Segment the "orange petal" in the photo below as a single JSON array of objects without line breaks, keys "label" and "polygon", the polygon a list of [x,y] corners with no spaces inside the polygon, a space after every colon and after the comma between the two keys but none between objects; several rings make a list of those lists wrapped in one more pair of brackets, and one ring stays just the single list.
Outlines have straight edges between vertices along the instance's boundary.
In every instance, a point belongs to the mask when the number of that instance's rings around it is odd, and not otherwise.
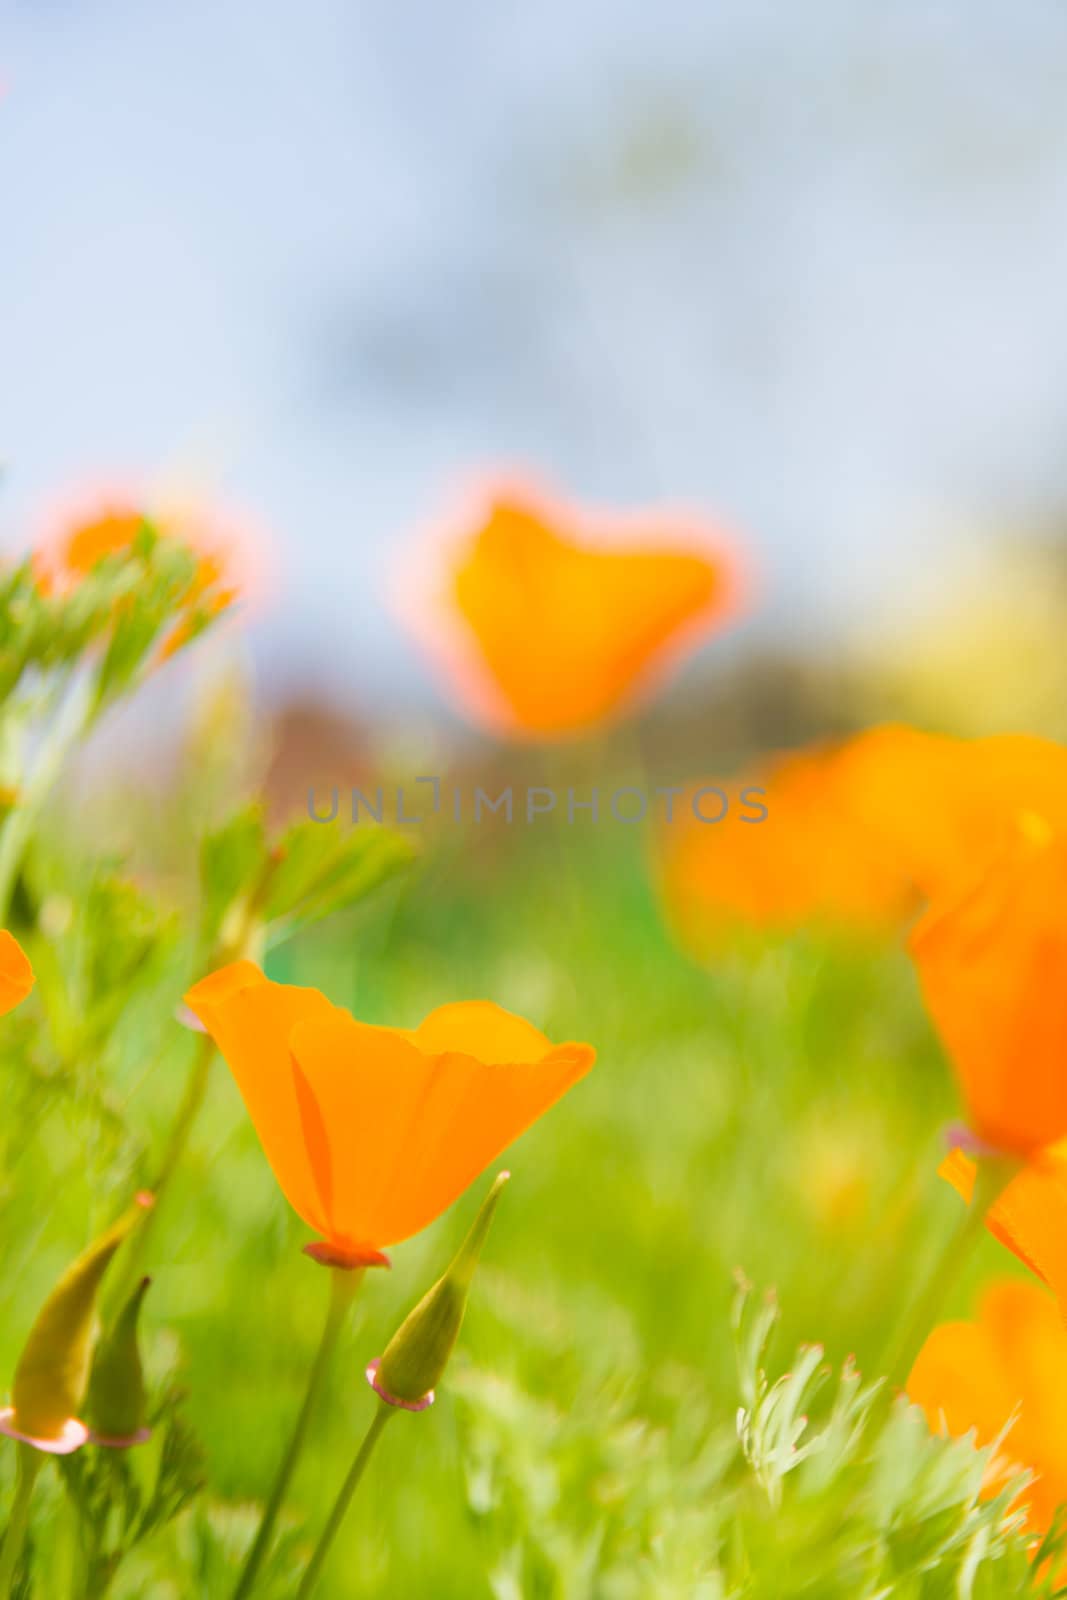
[{"label": "orange petal", "polygon": [[704,525],[659,513],[590,518],[524,484],[497,480],[483,485],[474,503],[464,509],[461,537],[445,540],[449,572],[441,592],[417,610],[405,595],[403,609],[444,666],[467,712],[497,730],[531,738],[573,735],[614,715],[685,647],[736,608],[738,562]]},{"label": "orange petal", "polygon": [[116,505],[100,508],[95,515],[73,526],[67,533],[62,550],[62,558],[67,568],[73,573],[88,574],[103,559],[131,546],[145,524],[146,514],[135,506]]},{"label": "orange petal", "polygon": [[[991,1233],[1051,1288],[1062,1306],[1067,1309],[1067,1143],[1043,1149],[1018,1173],[992,1207],[986,1223]],[[976,1165],[957,1149],[940,1165],[939,1172],[969,1204],[973,1191]]]},{"label": "orange petal", "polygon": [[297,1024],[308,1019],[329,1019],[340,1012],[317,990],[269,982],[252,962],[238,962],[211,975],[191,990],[185,1000],[205,1025],[231,1069],[274,1174],[293,1208],[316,1232],[328,1233],[326,1210],[308,1143],[290,1042]]},{"label": "orange petal", "polygon": [[213,1033],[213,1024],[221,1006],[244,988],[265,985],[268,981],[261,969],[250,960],[242,959],[215,970],[200,980],[184,996],[185,1002],[208,1030]]},{"label": "orange petal", "polygon": [[990,1330],[998,1348],[1007,1386],[1020,1391],[1020,1412],[1003,1449],[1006,1456],[1034,1470],[1039,1479],[1026,1493],[1032,1526],[1047,1528],[1059,1504],[1067,1497],[1067,1333],[1056,1301],[1034,1282],[1012,1280],[995,1283],[986,1289],[979,1306],[980,1317]]},{"label": "orange petal", "polygon": [[689,554],[582,551],[520,506],[499,501],[455,578],[456,604],[472,629],[492,678],[521,728],[534,733],[551,734],[592,726],[613,711],[675,631],[712,606],[719,586],[713,565]]},{"label": "orange petal", "polygon": [[867,840],[869,850],[925,895],[956,876],[963,848],[959,818],[960,796],[964,790],[959,768],[969,748],[963,740],[928,734],[907,726],[890,724],[867,730],[843,744],[835,776],[838,805]]},{"label": "orange petal", "polygon": [[227,609],[239,593],[246,595],[262,587],[262,540],[252,537],[229,512],[223,519],[188,498],[162,498],[143,485],[86,486],[52,507],[47,515],[32,560],[39,589],[45,596],[74,589],[104,558],[127,551],[146,527],[185,546],[195,559],[196,568],[182,602],[186,615],[164,642],[159,656],[171,655],[190,637],[190,608],[210,618]]},{"label": "orange petal", "polygon": [[908,1398],[923,1408],[933,1432],[959,1438],[974,1429],[978,1446],[988,1445],[1007,1423],[1022,1399],[1021,1384],[1005,1367],[991,1330],[973,1322],[957,1321],[939,1325],[929,1335],[906,1382]]},{"label": "orange petal", "polygon": [[234,604],[239,596],[235,589],[221,591],[204,599],[198,599],[195,610],[199,613],[195,626],[192,616],[185,616],[163,640],[159,650],[159,660],[162,664],[180,652],[195,636],[200,626],[208,620],[220,616]]},{"label": "orange petal", "polygon": [[990,1444],[1010,1421],[1012,1425],[986,1488],[998,1488],[1010,1461],[1031,1469],[1038,1478],[1025,1492],[1029,1524],[1038,1530],[1048,1527],[1059,1503],[1067,1497],[1067,1333],[1054,1301],[1039,1285],[1021,1279],[995,1283],[984,1292],[975,1321],[944,1324],[931,1333],[908,1379],[907,1392],[923,1408],[932,1428],[959,1437],[974,1429],[978,1446]]},{"label": "orange petal", "polygon": [[937,1167],[938,1175],[951,1185],[968,1206],[971,1202],[977,1173],[976,1162],[966,1155],[962,1149],[953,1148]]},{"label": "orange petal", "polygon": [[833,747],[832,809],[867,839],[868,854],[912,883],[927,898],[938,896],[972,877],[999,849],[1006,831],[1021,811],[1033,811],[1047,818],[1054,827],[1067,827],[1067,747],[1026,735],[1001,735],[971,741],[927,733],[909,726],[892,724],[871,728]]},{"label": "orange petal", "polygon": [[1024,810],[1040,813],[1056,827],[1067,826],[1067,749],[1053,742],[1025,735],[1002,735],[971,741],[929,734],[905,726],[888,725],[859,734],[844,747],[840,779],[845,807],[878,843],[885,858],[896,862],[928,898],[939,896],[968,880],[995,855],[1015,817]]},{"label": "orange petal", "polygon": [[998,858],[961,893],[933,907],[914,930],[910,944],[927,1007],[955,1069],[976,1134],[1000,1149],[1026,1156],[1067,1136],[1067,925],[1062,913],[1067,893],[1067,840],[1022,818]]},{"label": "orange petal", "polygon": [[966,748],[959,770],[954,817],[958,854],[951,876],[930,887],[940,891],[972,874],[977,863],[992,857],[1024,812],[1042,817],[1053,832],[1067,829],[1067,748],[1052,741],[1026,735],[1000,735],[975,741]]},{"label": "orange petal", "polygon": [[35,980],[30,962],[14,937],[7,930],[0,930],[0,1015],[5,1014],[23,1001],[33,988]]},{"label": "orange petal", "polygon": [[449,1003],[432,1011],[414,1031],[405,1035],[424,1053],[435,1054],[447,1051],[461,1052],[486,1062],[530,1062],[540,1060],[552,1050],[552,1044],[543,1033],[526,1020],[488,1001]]},{"label": "orange petal", "polygon": [[[722,820],[717,823],[715,794],[699,799],[700,783],[675,802],[672,819],[663,823],[658,837],[664,893],[671,915],[683,939],[701,954],[719,944],[725,930],[738,923],[785,932],[807,922],[878,932],[898,928],[916,903],[915,885],[886,842],[854,813],[853,745],[823,744],[780,755],[733,785],[740,793]],[[756,790],[765,809],[765,819],[754,823],[744,797],[747,789]]]},{"label": "orange petal", "polygon": [[586,1045],[564,1045],[535,1060],[491,1064],[457,1052],[425,1055],[402,1033],[355,1022],[346,1012],[298,1025],[292,1037],[294,1055],[319,1119],[332,1235],[351,1248],[396,1244],[426,1226],[461,1194],[477,1175],[591,1067],[595,1053]]}]

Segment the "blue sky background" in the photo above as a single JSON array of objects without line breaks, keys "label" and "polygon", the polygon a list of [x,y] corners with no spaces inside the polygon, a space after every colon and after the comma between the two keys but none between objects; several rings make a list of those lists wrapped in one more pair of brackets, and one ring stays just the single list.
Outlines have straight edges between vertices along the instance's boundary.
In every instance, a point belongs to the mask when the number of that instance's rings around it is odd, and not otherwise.
[{"label": "blue sky background", "polygon": [[484,461],[524,462],[590,500],[695,502],[745,531],[759,550],[767,585],[760,627],[818,640],[906,609],[957,540],[1062,514],[1067,495],[1067,8],[1055,3],[814,0],[793,7],[748,0],[449,1],[193,0],[165,6],[137,0],[0,0],[0,450],[0,529],[16,541],[43,498],[88,475],[127,469],[193,474],[271,528],[284,585],[280,605],[255,625],[255,650],[267,678],[313,670],[354,693],[433,694],[406,642],[380,604],[383,571],[464,469]]}]

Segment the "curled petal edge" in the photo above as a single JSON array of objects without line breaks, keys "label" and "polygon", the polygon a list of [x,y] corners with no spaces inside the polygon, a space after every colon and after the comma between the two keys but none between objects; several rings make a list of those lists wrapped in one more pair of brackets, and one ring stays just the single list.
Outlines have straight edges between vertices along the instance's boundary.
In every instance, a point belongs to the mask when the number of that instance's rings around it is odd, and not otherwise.
[{"label": "curled petal edge", "polygon": [[371,1247],[349,1250],[324,1240],[320,1240],[304,1245],[302,1252],[318,1264],[348,1271],[353,1271],[371,1267],[391,1268],[391,1260],[387,1254]]},{"label": "curled petal edge", "polygon": [[72,1454],[90,1440],[90,1429],[77,1418],[70,1418],[65,1421],[58,1437],[46,1439],[23,1432],[17,1428],[14,1407],[0,1409],[0,1433],[45,1453],[60,1456]]},{"label": "curled petal edge", "polygon": [[365,1369],[366,1380],[381,1400],[393,1407],[416,1413],[425,1412],[435,1403],[435,1392],[431,1390],[419,1400],[411,1401],[394,1396],[379,1383],[377,1376],[381,1358],[374,1358]]}]

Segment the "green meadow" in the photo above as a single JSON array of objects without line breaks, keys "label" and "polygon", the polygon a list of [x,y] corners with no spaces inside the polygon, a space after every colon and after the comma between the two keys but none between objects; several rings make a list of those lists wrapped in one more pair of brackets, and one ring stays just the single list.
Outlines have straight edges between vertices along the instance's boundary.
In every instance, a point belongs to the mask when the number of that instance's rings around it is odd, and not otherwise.
[{"label": "green meadow", "polygon": [[[393,1421],[336,1544],[322,1592],[332,1596],[598,1600],[662,1597],[1004,1594],[1030,1579],[1018,1546],[975,1501],[981,1461],[970,1446],[931,1441],[918,1411],[882,1416],[876,1396],[846,1450],[835,1384],[854,1360],[859,1389],[882,1372],[901,1321],[957,1220],[958,1200],[935,1174],[956,1097],[903,951],[894,944],[823,939],[725,940],[719,958],[699,966],[670,937],[639,828],[592,826],[445,828],[420,837],[418,859],[364,899],[281,941],[265,960],[272,978],[317,986],[365,1020],[412,1025],[444,999],[487,997],[536,1020],[551,1038],[594,1042],[596,1068],[497,1163],[513,1172],[488,1243],[456,1354],[432,1410]],[[327,1300],[326,1273],[300,1252],[309,1235],[280,1194],[224,1063],[218,1058],[186,1159],[154,1221],[143,1331],[155,1395],[174,1394],[191,1479],[186,1509],[126,1556],[109,1591],[117,1597],[227,1594],[298,1405]],[[70,901],[45,848],[25,887],[41,928],[26,947],[52,980],[5,1025],[23,1051],[6,1062],[2,1263],[6,1290],[0,1356],[10,1372],[34,1310],[69,1257],[115,1210],[115,1196],[146,1180],[179,1100],[195,1041],[174,1017],[190,955],[182,921],[158,893],[85,854]],[[492,1172],[422,1235],[392,1251],[393,1269],[368,1271],[291,1493],[261,1593],[289,1596],[376,1403],[362,1372],[459,1243]],[[809,1346],[813,1392],[791,1397],[819,1446],[794,1467],[789,1460],[808,1435],[775,1406],[750,1458],[739,1439],[738,1407],[752,1403],[754,1372],[797,1374],[797,1347]],[[78,1521],[54,1477],[41,1478],[38,1595],[77,1594]],[[111,963],[129,991],[125,1010],[97,1031],[68,988]],[[986,1238],[947,1308],[964,1313],[982,1276],[1022,1269]],[[135,1481],[150,1486],[169,1437],[164,1421],[153,1443],[124,1455]],[[739,1274],[750,1286],[738,1334]]]}]

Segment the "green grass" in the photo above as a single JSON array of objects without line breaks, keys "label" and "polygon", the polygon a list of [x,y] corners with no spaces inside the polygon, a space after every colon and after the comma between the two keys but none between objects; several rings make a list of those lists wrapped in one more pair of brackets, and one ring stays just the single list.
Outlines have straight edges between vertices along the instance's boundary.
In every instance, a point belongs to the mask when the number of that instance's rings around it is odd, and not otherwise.
[{"label": "green grass", "polygon": [[[877,1373],[887,1342],[956,1219],[958,1201],[936,1177],[943,1125],[957,1112],[953,1089],[900,949],[803,939],[724,953],[705,971],[672,943],[651,890],[639,829],[522,829],[443,833],[407,880],[281,947],[268,962],[272,977],[316,985],[369,1020],[411,1025],[447,999],[487,997],[531,1017],[555,1039],[584,1038],[599,1048],[597,1068],[506,1156],[513,1174],[484,1256],[456,1361],[431,1413],[400,1417],[388,1431],[332,1559],[323,1595],[477,1600],[479,1596],[620,1600],[637,1593],[713,1600],[727,1591],[692,1576],[729,1532],[715,1522],[740,1394],[730,1320],[736,1269],[779,1295],[781,1352],[815,1339],[835,1366],[853,1353],[862,1373]],[[118,1597],[226,1594],[224,1555],[246,1538],[297,1406],[328,1295],[324,1273],[299,1253],[307,1235],[278,1191],[221,1061],[188,1160],[159,1223],[145,1320],[153,1369],[177,1365],[208,1460],[210,1491],[176,1528],[129,1561],[113,1591]],[[10,1374],[29,1321],[56,1273],[113,1208],[131,1158],[162,1131],[179,1098],[191,1042],[164,1013],[157,1027],[134,1029],[103,1095],[136,1139],[102,1135],[82,1087],[45,1086],[28,1135],[12,1145],[0,1224],[5,1307],[0,1327],[0,1364]],[[265,1594],[286,1596],[373,1410],[362,1368],[451,1255],[492,1174],[422,1236],[394,1251],[393,1271],[369,1273],[289,1506],[288,1533]],[[1016,1267],[987,1237],[945,1310],[964,1312],[981,1277]],[[830,1580],[794,1591],[781,1571],[758,1594],[838,1595]]]}]

